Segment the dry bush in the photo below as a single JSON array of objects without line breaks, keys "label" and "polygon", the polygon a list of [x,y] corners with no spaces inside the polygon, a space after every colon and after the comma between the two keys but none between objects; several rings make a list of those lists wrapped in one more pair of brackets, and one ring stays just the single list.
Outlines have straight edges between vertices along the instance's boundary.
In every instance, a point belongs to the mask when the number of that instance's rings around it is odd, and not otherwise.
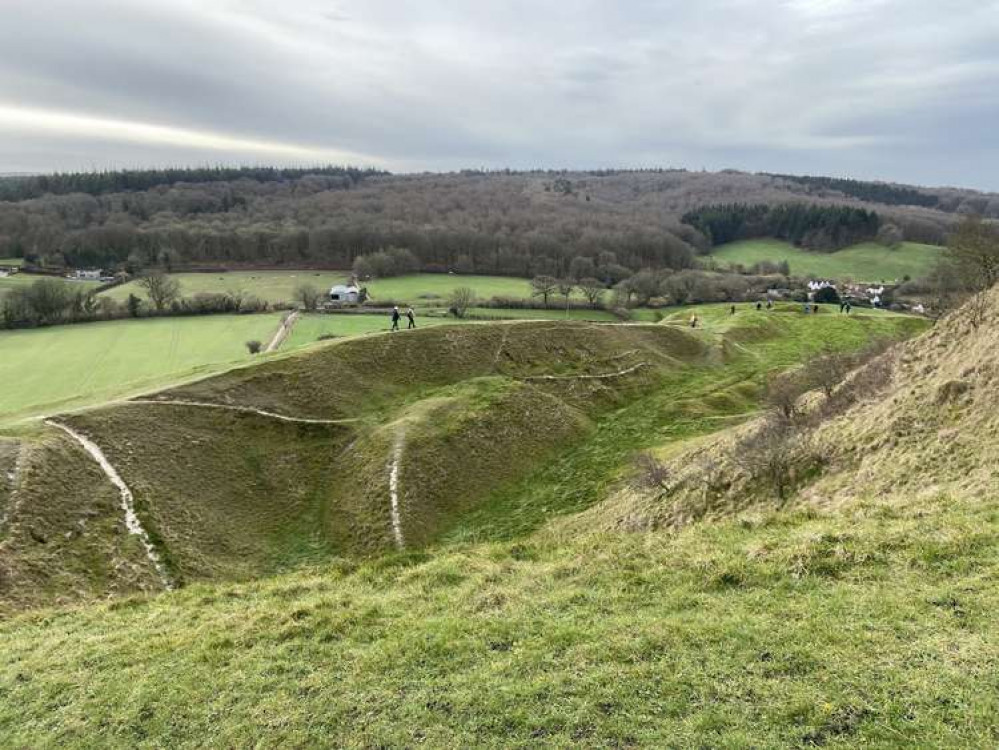
[{"label": "dry bush", "polygon": [[635,473],[632,482],[635,489],[661,489],[665,487],[670,478],[671,474],[669,466],[648,453],[639,453],[634,460]]}]

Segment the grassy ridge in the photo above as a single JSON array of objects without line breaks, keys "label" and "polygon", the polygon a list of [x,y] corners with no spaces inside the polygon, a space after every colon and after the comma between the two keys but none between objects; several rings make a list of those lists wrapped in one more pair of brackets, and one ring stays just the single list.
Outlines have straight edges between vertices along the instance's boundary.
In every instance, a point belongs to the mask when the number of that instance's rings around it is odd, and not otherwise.
[{"label": "grassy ridge", "polygon": [[723,264],[732,263],[748,266],[764,261],[775,262],[787,260],[793,275],[830,279],[874,282],[900,280],[907,275],[913,278],[924,276],[930,272],[941,256],[943,248],[918,243],[904,242],[895,250],[875,243],[863,243],[831,253],[808,252],[780,240],[766,239],[736,241],[713,249],[710,257]]}]

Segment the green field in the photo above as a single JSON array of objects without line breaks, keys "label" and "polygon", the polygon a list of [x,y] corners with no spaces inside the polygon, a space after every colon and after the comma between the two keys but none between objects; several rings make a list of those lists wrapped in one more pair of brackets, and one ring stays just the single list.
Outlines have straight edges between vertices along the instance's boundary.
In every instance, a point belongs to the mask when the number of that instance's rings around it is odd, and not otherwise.
[{"label": "green field", "polygon": [[915,279],[929,273],[942,254],[943,247],[906,242],[894,250],[875,243],[863,243],[831,253],[808,252],[780,240],[757,239],[736,242],[714,248],[710,257],[722,264],[732,263],[747,266],[763,261],[778,262],[784,260],[788,261],[792,275],[823,279],[874,282],[901,280],[905,275]]},{"label": "green field", "polygon": [[[519,298],[530,297],[530,282],[520,278],[484,276],[463,276],[444,274],[415,274],[407,276],[365,282],[372,303],[393,301],[421,306],[439,305],[455,287],[466,286],[473,288],[479,297],[505,296]],[[348,276],[342,272],[319,272],[303,270],[286,271],[235,271],[223,273],[174,273],[181,285],[182,294],[186,296],[201,292],[239,291],[256,296],[271,303],[284,303],[293,301],[295,287],[302,283],[309,283],[326,292],[333,284],[344,283]],[[104,292],[114,299],[123,300],[133,293],[142,298],[144,294],[135,281]]]},{"label": "green field", "polygon": [[[73,281],[59,277],[45,276],[21,273],[18,273],[11,276],[0,278],[0,297],[11,290],[28,286],[42,279],[57,279],[72,289],[75,290],[81,289],[86,290],[91,290],[97,288],[100,284],[96,281]],[[4,265],[1,261],[0,265]]]},{"label": "green field", "polygon": [[23,258],[0,258],[0,266],[16,266],[18,267],[22,266],[24,261]]},{"label": "green field", "polygon": [[168,384],[182,378],[213,371],[250,358],[244,345],[247,340],[256,339],[266,343],[277,328],[280,314],[155,318],[94,323],[0,332],[0,422],[100,402],[129,393]]}]

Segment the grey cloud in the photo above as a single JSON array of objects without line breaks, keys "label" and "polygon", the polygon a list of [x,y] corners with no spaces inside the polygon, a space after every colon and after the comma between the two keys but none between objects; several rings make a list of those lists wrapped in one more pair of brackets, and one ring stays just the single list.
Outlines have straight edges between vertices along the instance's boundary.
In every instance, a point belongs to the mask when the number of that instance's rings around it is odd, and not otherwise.
[{"label": "grey cloud", "polygon": [[990,93],[999,87],[999,2],[920,0],[633,0],[425,2],[407,5],[389,0],[230,0],[208,4],[191,0],[8,0],[0,30],[0,171],[217,161],[289,161],[287,154],[245,153],[236,148],[128,142],[92,134],[35,129],[3,122],[3,108],[26,108],[179,128],[246,140],[277,142],[325,154],[343,151],[368,156],[396,169],[448,169],[466,166],[593,166],[658,164],[813,172],[999,188],[997,140],[981,118],[994,116]]}]

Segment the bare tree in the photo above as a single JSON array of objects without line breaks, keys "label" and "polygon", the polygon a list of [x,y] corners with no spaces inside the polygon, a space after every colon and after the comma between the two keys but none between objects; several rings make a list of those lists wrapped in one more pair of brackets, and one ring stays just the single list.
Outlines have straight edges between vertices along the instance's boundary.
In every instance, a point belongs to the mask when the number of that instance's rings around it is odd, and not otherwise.
[{"label": "bare tree", "polygon": [[978,216],[969,216],[962,221],[948,242],[948,257],[952,260],[968,289],[973,292],[989,289],[999,281],[999,228],[993,223],[986,223]]},{"label": "bare tree", "polygon": [[759,421],[755,429],[741,440],[734,453],[734,460],[755,480],[763,483],[771,489],[780,501],[785,500],[793,480],[793,468],[803,449],[802,441],[807,437],[796,426],[792,420],[785,418],[780,412],[772,411]]},{"label": "bare tree", "polygon": [[476,298],[476,293],[471,287],[458,287],[453,289],[449,297],[448,303],[450,312],[459,318],[463,318],[466,314],[469,308],[474,305]]},{"label": "bare tree", "polygon": [[575,283],[570,279],[563,279],[558,281],[557,288],[560,294],[564,297],[565,307],[567,311],[569,307],[569,299],[575,288]]},{"label": "bare tree", "polygon": [[598,307],[600,301],[605,291],[605,287],[603,283],[596,278],[588,277],[581,280],[578,285],[579,289],[587,300],[591,307],[595,308]]},{"label": "bare tree", "polygon": [[297,285],[294,291],[294,299],[301,304],[306,311],[312,311],[316,309],[322,296],[322,292],[312,284],[304,282]]},{"label": "bare tree", "polygon": [[155,310],[161,311],[180,297],[180,285],[177,280],[159,271],[153,271],[139,279],[139,286],[144,289]]},{"label": "bare tree", "polygon": [[556,290],[558,286],[558,282],[555,278],[545,275],[540,275],[535,277],[531,280],[532,296],[543,298],[543,305],[547,308],[549,304],[549,298]]},{"label": "bare tree", "polygon": [[771,374],[767,379],[764,389],[763,399],[766,406],[786,421],[791,422],[799,415],[798,408],[798,403],[802,395],[807,391],[809,387],[807,382],[800,372]]}]

